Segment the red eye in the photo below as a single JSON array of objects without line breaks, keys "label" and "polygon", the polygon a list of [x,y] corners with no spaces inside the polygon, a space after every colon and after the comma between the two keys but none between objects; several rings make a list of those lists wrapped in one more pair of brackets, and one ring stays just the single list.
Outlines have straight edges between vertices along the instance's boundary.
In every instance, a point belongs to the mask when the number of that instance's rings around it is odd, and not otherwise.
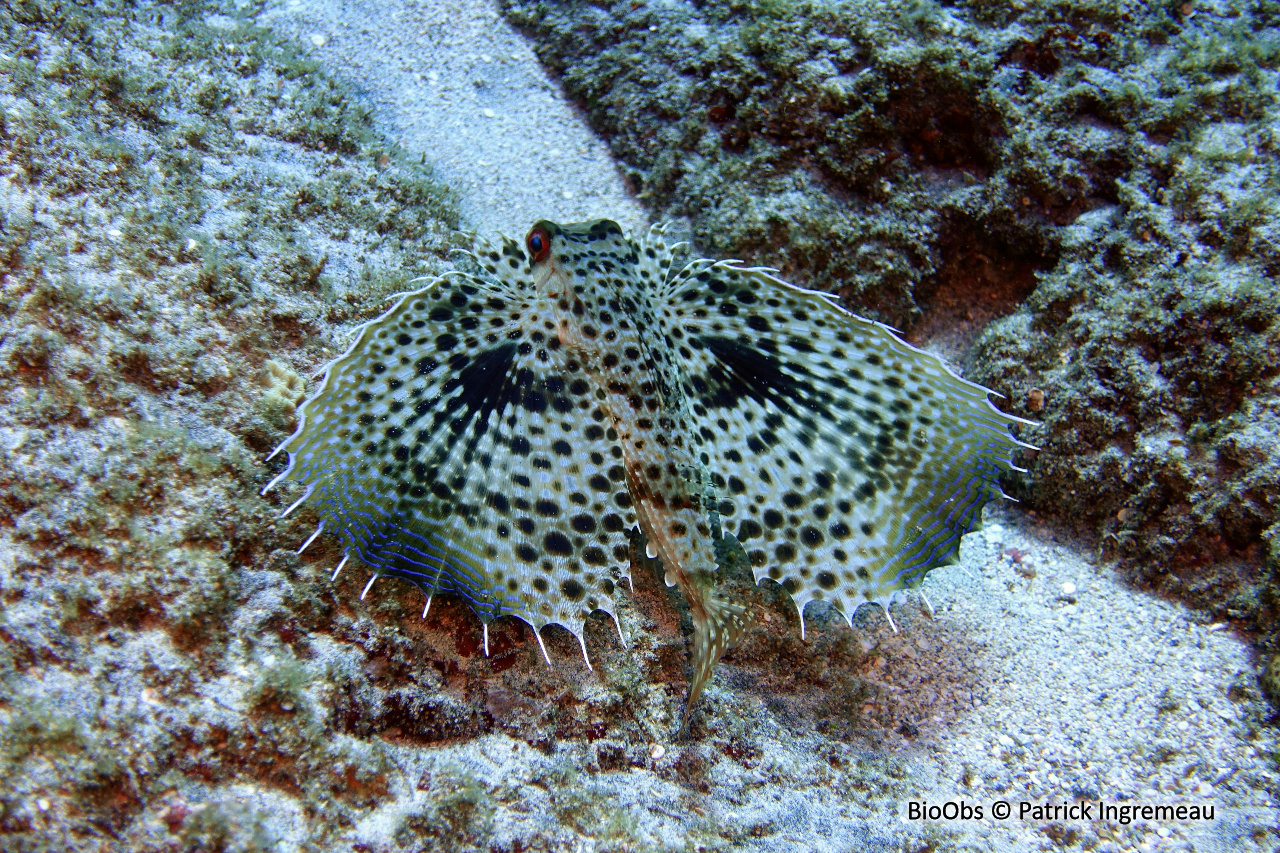
[{"label": "red eye", "polygon": [[537,227],[530,232],[526,240],[528,250],[534,263],[540,262],[548,257],[551,245],[550,235],[541,227]]}]

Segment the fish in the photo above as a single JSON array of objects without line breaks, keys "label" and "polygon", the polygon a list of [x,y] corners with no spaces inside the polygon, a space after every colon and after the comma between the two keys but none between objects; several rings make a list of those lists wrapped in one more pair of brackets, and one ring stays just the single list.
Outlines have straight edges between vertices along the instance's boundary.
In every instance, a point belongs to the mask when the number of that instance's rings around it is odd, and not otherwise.
[{"label": "fish", "polygon": [[888,609],[932,570],[957,559],[961,539],[991,499],[1003,497],[998,480],[1021,443],[1009,427],[1026,421],[995,408],[988,389],[962,378],[936,356],[910,345],[887,326],[846,311],[833,295],[787,284],[772,269],[730,260],[697,259],[681,263],[687,243],[668,244],[662,224],[634,237],[608,219],[577,223],[536,222],[522,241],[475,236],[468,269],[451,270],[404,294],[382,315],[357,329],[347,350],[325,367],[316,390],[299,406],[297,428],[267,459],[286,453],[289,463],[262,492],[289,480],[302,485],[302,495],[285,513],[310,500],[322,521],[306,545],[322,534],[338,538],[344,555],[372,572],[361,598],[381,576],[404,579],[431,598],[444,593],[462,598],[482,622],[487,655],[489,623],[509,615],[528,623],[548,664],[542,628],[560,624],[576,637],[590,669],[583,624],[596,610],[609,614],[627,646],[617,616],[621,582],[631,583],[631,537],[638,529],[692,616],[691,665],[682,729],[719,660],[753,622],[747,608],[726,594],[716,545],[734,542],[759,582],[778,583],[796,603],[803,638],[806,604],[827,601],[849,622],[864,604]]}]

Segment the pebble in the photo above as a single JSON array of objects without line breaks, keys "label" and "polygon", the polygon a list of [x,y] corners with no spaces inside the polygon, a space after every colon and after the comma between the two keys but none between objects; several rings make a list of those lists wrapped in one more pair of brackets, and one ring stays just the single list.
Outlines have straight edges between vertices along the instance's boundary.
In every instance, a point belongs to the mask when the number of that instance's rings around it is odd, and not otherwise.
[{"label": "pebble", "polygon": [[653,760],[659,760],[664,757],[666,752],[665,747],[661,744],[656,743],[651,746],[650,755]]}]

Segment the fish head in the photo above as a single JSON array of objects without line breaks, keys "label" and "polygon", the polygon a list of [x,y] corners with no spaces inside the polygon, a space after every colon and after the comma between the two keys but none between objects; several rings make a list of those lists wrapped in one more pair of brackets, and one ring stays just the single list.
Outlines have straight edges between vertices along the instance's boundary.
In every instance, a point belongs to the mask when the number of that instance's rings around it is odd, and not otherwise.
[{"label": "fish head", "polygon": [[617,223],[606,218],[577,223],[559,224],[545,219],[535,223],[526,236],[524,248],[538,297],[554,316],[560,343],[572,350],[593,351],[614,344],[613,330],[629,326],[624,319],[645,311],[647,290],[639,257],[639,246],[625,235]]}]

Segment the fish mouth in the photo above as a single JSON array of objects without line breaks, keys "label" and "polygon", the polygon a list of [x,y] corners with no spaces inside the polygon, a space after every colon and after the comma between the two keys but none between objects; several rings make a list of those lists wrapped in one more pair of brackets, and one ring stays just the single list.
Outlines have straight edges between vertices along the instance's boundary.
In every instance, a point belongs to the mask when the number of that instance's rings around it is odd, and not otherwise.
[{"label": "fish mouth", "polygon": [[[563,270],[559,265],[558,260],[554,255],[547,259],[544,270],[535,275],[535,287],[538,292],[550,298],[558,298],[563,288],[564,278]],[[559,279],[559,282],[554,282],[553,279]]]}]

